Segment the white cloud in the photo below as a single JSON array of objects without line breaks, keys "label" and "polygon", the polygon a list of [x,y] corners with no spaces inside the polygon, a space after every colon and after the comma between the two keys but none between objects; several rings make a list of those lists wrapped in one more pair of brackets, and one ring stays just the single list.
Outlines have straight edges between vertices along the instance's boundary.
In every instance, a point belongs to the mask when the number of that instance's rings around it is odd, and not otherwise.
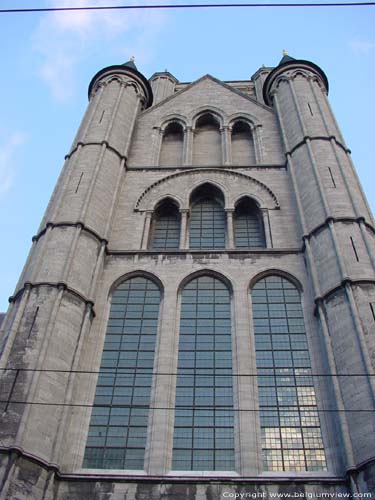
[{"label": "white cloud", "polygon": [[350,47],[355,53],[368,54],[375,49],[375,42],[365,40],[355,39],[349,42]]},{"label": "white cloud", "polygon": [[0,147],[0,196],[1,196],[8,192],[12,185],[14,177],[13,162],[13,157],[18,147],[23,144],[26,138],[25,134],[17,132],[14,132]]},{"label": "white cloud", "polygon": [[[153,43],[165,23],[166,17],[165,12],[150,10],[103,10],[101,11],[80,11],[52,12],[45,15],[42,19],[33,36],[33,48],[41,57],[38,73],[48,86],[56,99],[63,101],[68,99],[74,94],[75,84],[75,76],[78,65],[86,60],[104,52],[111,54],[108,61],[108,65],[125,62],[131,55],[135,55],[136,59],[144,62],[149,59]],[[64,0],[58,5],[78,7],[88,5],[87,0]],[[92,0],[89,5],[93,6],[101,4],[100,0]],[[129,4],[138,2],[132,0]]]}]

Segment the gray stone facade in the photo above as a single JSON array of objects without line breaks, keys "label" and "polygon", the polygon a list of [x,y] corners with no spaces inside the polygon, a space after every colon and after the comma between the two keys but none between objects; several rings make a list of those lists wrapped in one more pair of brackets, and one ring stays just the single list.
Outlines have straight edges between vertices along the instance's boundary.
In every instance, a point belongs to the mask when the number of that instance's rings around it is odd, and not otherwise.
[{"label": "gray stone facade", "polygon": [[[89,90],[89,104],[33,244],[2,326],[1,356],[0,497],[6,499],[217,500],[247,493],[247,498],[271,498],[274,493],[298,494],[301,499],[320,494],[375,494],[375,226],[345,144],[327,100],[328,83],[323,71],[311,62],[286,57],[277,68],[260,68],[250,81],[222,82],[208,75],[192,83],[180,83],[171,73],[155,73],[148,82],[132,63],[103,69],[93,78]],[[250,289],[259,278],[273,274],[288,279],[300,290],[316,392],[328,470],[316,472],[266,472],[262,468],[257,378],[238,377],[234,386],[238,416],[235,427],[235,472],[172,472],[172,455],[181,289],[190,278],[205,273],[223,280],[231,288],[233,321],[233,365],[235,374],[255,373],[255,346]],[[162,291],[154,370],[165,375],[153,379],[144,471],[85,469],[82,465],[112,296],[117,283],[136,275],[152,278]],[[219,189],[223,194],[227,233],[225,249],[189,250],[189,217],[192,192],[205,183]],[[239,199],[248,196],[258,203],[264,229],[265,248],[237,249],[234,240],[233,217]],[[174,199],[181,217],[179,249],[155,250],[150,247],[155,210],[164,198]],[[252,143],[233,138],[234,126],[240,119],[249,129]],[[209,129],[199,136],[199,119],[208,113],[217,123],[217,132]],[[181,143],[167,138],[172,122],[182,130]]]}]

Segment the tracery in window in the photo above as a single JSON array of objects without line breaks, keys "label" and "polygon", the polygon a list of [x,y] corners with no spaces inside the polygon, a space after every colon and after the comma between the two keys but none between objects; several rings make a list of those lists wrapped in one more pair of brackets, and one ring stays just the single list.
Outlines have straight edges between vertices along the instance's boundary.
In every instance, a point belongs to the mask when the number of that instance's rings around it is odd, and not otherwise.
[{"label": "tracery in window", "polygon": [[256,201],[246,197],[239,201],[236,207],[234,215],[234,222],[235,244],[236,248],[260,248],[265,247],[265,239],[262,215]]},{"label": "tracery in window", "polygon": [[162,141],[160,154],[160,158],[159,162],[161,166],[177,166],[182,164],[183,158],[183,150],[184,132],[182,127],[180,123],[174,121],[169,123],[164,132]]},{"label": "tracery in window", "polygon": [[205,113],[197,120],[194,133],[193,156],[193,165],[218,165],[222,164],[221,138],[219,121],[210,113]]},{"label": "tracery in window", "polygon": [[251,292],[257,363],[257,373],[262,441],[263,468],[268,471],[309,471],[326,470],[326,463],[309,354],[300,295],[294,284],[279,276],[268,276],[255,284]]},{"label": "tracery in window", "polygon": [[139,276],[127,280],[120,284],[113,293],[103,352],[90,424],[83,465],[86,468],[121,469],[143,469],[146,441],[155,346],[157,330],[160,298],[159,287],[149,279]]},{"label": "tracery in window", "polygon": [[202,276],[189,282],[182,290],[178,365],[176,395],[173,456],[173,470],[234,470],[234,430],[231,329],[230,293],[226,285],[220,280],[210,276]]},{"label": "tracery in window", "polygon": [[154,249],[166,250],[179,248],[180,234],[180,216],[177,205],[171,199],[166,199],[157,207],[153,215],[151,231],[151,248]]},{"label": "tracery in window", "polygon": [[226,238],[226,220],[224,208],[224,197],[220,190],[211,184],[204,184],[194,191],[191,198],[190,227],[189,225],[190,249],[224,249]]},{"label": "tracery in window", "polygon": [[248,123],[240,120],[235,122],[232,129],[231,141],[232,159],[232,165],[251,165],[256,163],[255,150],[253,137],[251,129]]}]

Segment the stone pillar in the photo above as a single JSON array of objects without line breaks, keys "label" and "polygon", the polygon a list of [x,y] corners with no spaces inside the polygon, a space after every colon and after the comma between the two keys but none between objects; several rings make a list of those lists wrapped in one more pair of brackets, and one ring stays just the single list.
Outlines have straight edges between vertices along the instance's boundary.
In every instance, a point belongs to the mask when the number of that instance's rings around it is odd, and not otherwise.
[{"label": "stone pillar", "polygon": [[226,215],[227,235],[227,246],[226,244],[227,249],[234,249],[235,247],[234,234],[234,225],[233,221],[234,209],[225,209]]},{"label": "stone pillar", "polygon": [[191,126],[186,126],[185,131],[184,137],[183,154],[183,165],[192,165],[193,145],[193,139],[194,133]]},{"label": "stone pillar", "polygon": [[182,249],[187,249],[188,247],[188,222],[189,210],[187,209],[180,209],[181,218],[180,225],[180,243],[179,248]]},{"label": "stone pillar", "polygon": [[148,247],[148,246],[150,239],[150,232],[151,226],[152,212],[147,210],[144,214],[144,227],[142,235],[141,249],[145,251]]},{"label": "stone pillar", "polygon": [[273,248],[273,244],[271,230],[269,217],[269,213],[268,209],[261,209],[260,211],[262,215],[262,219],[264,232],[266,248]]},{"label": "stone pillar", "polygon": [[231,159],[231,132],[229,127],[227,126],[222,126],[220,129],[221,134],[222,154],[222,161],[224,165],[231,165],[232,160]]}]

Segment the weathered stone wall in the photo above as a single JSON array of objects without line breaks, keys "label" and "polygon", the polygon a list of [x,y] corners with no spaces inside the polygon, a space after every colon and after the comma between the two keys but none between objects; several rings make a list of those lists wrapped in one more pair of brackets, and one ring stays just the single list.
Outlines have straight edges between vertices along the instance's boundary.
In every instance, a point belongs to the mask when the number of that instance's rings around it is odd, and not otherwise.
[{"label": "weathered stone wall", "polygon": [[[326,99],[324,87],[316,71],[303,62],[301,69],[289,68],[275,70],[272,106],[264,104],[260,89],[271,69],[257,72],[254,82],[258,101],[208,76],[172,95],[174,83],[163,81],[156,104],[146,110],[147,93],[140,77],[125,68],[100,73],[92,87],[90,104],[71,148],[3,324],[5,347],[0,366],[4,369],[0,389],[3,422],[0,428],[0,491],[3,499],[204,500],[231,498],[236,493],[263,493],[299,493],[302,499],[313,493],[374,492],[374,382],[368,375],[375,363],[374,323],[375,309],[373,221],[351,164],[350,157]],[[233,361],[237,374],[255,374],[255,353],[250,290],[252,283],[266,272],[283,275],[298,285],[301,295],[313,372],[324,375],[315,378],[318,405],[328,466],[325,473],[263,475],[256,378],[239,376],[235,387],[239,412],[236,428],[236,472],[215,475],[202,472],[199,477],[172,479],[171,462],[178,342],[180,285],[190,276],[206,272],[226,279],[232,288],[232,315]],[[121,280],[136,273],[153,277],[162,287],[155,371],[152,400],[157,408],[151,410],[145,469],[134,479],[132,471],[88,471],[82,464],[113,288]],[[255,199],[262,212],[267,248],[246,252],[229,245],[221,251],[190,252],[186,247],[191,192],[203,183],[210,183],[222,191],[229,222],[236,203],[243,195]],[[160,253],[147,249],[152,213],[160,200],[172,196],[185,219],[181,249]],[[207,148],[205,166],[193,165],[196,120],[205,112],[213,113],[220,124],[221,165],[210,169],[210,158],[218,158],[217,144]],[[184,126],[183,165],[159,166],[163,130],[174,119]],[[248,122],[254,143],[254,165],[234,165],[231,150],[231,128],[238,117]]]}]

